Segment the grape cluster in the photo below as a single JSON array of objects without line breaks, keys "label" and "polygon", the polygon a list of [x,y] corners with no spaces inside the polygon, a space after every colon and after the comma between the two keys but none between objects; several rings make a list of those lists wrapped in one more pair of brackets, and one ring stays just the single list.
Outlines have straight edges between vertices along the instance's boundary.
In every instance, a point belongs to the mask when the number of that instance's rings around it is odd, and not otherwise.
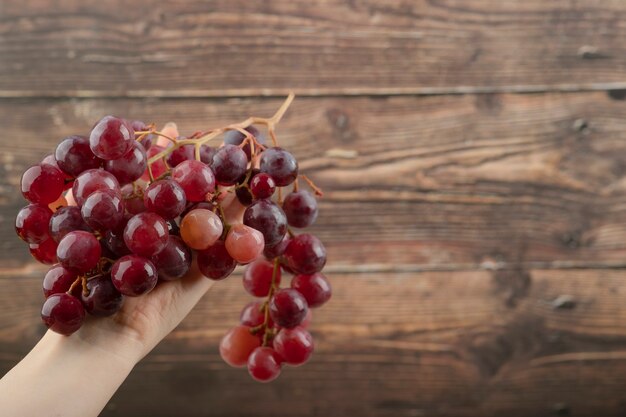
[{"label": "grape cluster", "polygon": [[[32,255],[41,263],[52,265],[43,281],[44,302],[41,314],[44,323],[55,332],[70,336],[82,326],[86,313],[95,316],[110,316],[121,310],[125,297],[137,297],[149,292],[162,282],[181,279],[195,261],[201,274],[212,280],[222,280],[231,274],[237,265],[247,265],[243,275],[243,288],[256,299],[243,308],[239,324],[225,335],[219,347],[222,358],[233,367],[246,366],[251,376],[258,381],[270,381],[278,376],[284,364],[296,366],[307,362],[313,351],[313,340],[307,329],[311,320],[311,309],[323,305],[331,296],[331,286],[321,271],[326,262],[326,250],[319,239],[308,233],[295,234],[292,228],[304,228],[314,223],[318,214],[317,196],[322,193],[306,176],[299,174],[297,161],[291,153],[277,146],[274,127],[291,101],[292,95],[271,119],[251,118],[241,123],[205,132],[197,132],[187,138],[168,135],[142,122],[107,116],[95,125],[88,136],[70,136],[60,141],[54,153],[26,170],[21,179],[21,191],[30,204],[19,211],[15,222],[17,235],[28,244]],[[244,212],[235,220],[226,213],[235,206]],[[273,142],[269,147],[267,137],[254,125],[265,125]],[[222,146],[212,148],[206,142],[223,136]],[[293,275],[289,284],[281,287],[285,274]],[[299,179],[307,183],[313,192],[300,188]]]}]

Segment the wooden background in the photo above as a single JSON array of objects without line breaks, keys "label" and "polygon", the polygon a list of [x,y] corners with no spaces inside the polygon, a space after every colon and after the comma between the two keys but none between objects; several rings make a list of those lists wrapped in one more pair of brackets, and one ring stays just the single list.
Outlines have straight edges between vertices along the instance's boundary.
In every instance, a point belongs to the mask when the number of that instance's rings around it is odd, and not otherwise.
[{"label": "wooden background", "polygon": [[26,353],[44,331],[39,321],[43,267],[35,265],[13,231],[13,217],[24,203],[16,188],[22,171],[45,154],[65,135],[86,132],[96,119],[110,113],[162,123],[174,119],[187,132],[241,120],[250,115],[270,116],[290,89],[299,95],[278,130],[283,144],[302,161],[301,167],[327,191],[315,231],[326,243],[330,253],[327,270],[335,289],[332,303],[315,314],[313,329],[318,351],[306,367],[286,370],[277,382],[264,386],[222,363],[216,350],[219,337],[235,323],[246,298],[237,276],[217,285],[175,332],[138,366],[101,415],[106,416],[461,416],[626,416],[626,43],[626,3],[622,0],[279,0],[253,1],[3,0],[0,5],[0,370],[4,374]]}]

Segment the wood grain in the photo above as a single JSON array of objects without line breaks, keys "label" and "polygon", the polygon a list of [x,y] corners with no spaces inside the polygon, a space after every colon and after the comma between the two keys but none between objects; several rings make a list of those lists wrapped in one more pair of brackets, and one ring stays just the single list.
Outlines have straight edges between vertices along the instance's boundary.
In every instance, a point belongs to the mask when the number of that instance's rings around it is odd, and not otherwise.
[{"label": "wood grain", "polygon": [[0,7],[0,96],[7,97],[168,97],[193,97],[281,95],[292,89],[304,95],[415,94],[607,89],[625,89],[626,45],[625,11],[621,0],[576,2],[568,0],[509,2],[494,0],[420,0],[414,1],[384,0],[277,1],[253,2],[238,0],[163,2],[157,0],[89,2],[68,0],[52,3],[48,0],[3,1]]},{"label": "wood grain", "polygon": [[[329,266],[335,270],[387,270],[458,269],[523,264],[529,267],[625,267],[626,183],[625,103],[601,92],[585,93],[529,95],[479,95],[422,97],[297,99],[279,128],[280,141],[300,159],[302,169],[325,189],[320,218],[312,230],[327,243],[330,255]],[[95,120],[110,112],[162,122],[177,120],[185,133],[242,120],[249,115],[271,115],[280,103],[280,99],[160,100],[119,99],[113,100],[0,100],[2,163],[0,167],[0,232],[2,236],[0,258],[6,267],[19,268],[30,260],[26,248],[13,234],[13,218],[24,202],[16,191],[20,176],[27,166],[37,161],[65,135],[87,132]],[[354,159],[331,156],[338,151],[355,153]]]},{"label": "wood grain", "polygon": [[[244,370],[228,368],[217,355],[218,338],[237,320],[238,312],[247,300],[238,274],[214,287],[181,325],[138,366],[102,415],[106,416],[129,415],[169,416],[185,409],[185,415],[334,416],[358,415],[369,416],[516,416],[551,415],[563,407],[572,415],[618,416],[624,413],[626,373],[626,340],[623,271],[591,270],[540,270],[506,269],[498,270],[410,273],[335,274],[331,277],[334,288],[333,298],[327,306],[314,312],[313,332],[317,342],[315,358],[303,368],[285,370],[279,381],[263,386],[250,381]],[[42,300],[38,270],[0,281],[3,300],[0,317],[1,371],[7,371],[29,349],[43,330],[36,313]]]}]

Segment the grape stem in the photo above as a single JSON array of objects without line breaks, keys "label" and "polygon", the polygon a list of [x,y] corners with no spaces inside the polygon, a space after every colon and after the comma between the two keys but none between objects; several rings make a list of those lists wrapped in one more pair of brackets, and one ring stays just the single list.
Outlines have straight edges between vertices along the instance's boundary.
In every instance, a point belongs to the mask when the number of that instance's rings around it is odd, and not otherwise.
[{"label": "grape stem", "polygon": [[276,284],[276,280],[280,266],[278,257],[273,259],[273,269],[271,283],[269,291],[266,300],[263,304],[262,309],[264,313],[264,322],[259,325],[252,328],[250,330],[252,334],[257,334],[264,329],[262,346],[268,346],[270,338],[274,336],[274,331],[268,327],[269,319],[269,304],[272,297],[274,293],[278,287]]}]

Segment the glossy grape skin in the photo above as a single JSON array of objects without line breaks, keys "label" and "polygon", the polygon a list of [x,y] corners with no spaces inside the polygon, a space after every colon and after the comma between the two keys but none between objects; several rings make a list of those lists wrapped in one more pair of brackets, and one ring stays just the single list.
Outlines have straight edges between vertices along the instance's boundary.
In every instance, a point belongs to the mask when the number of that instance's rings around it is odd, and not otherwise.
[{"label": "glossy grape skin", "polygon": [[49,232],[51,237],[58,243],[69,232],[78,230],[87,231],[91,231],[91,229],[83,219],[81,213],[81,209],[76,206],[69,206],[58,209],[51,217],[49,223]]},{"label": "glossy grape skin", "polygon": [[112,230],[116,228],[122,220],[124,215],[124,208],[123,201],[120,195],[108,190],[93,192],[84,202],[81,208],[81,215],[86,224],[95,230],[101,231]]},{"label": "glossy grape skin", "polygon": [[287,245],[291,239],[288,233],[283,238],[280,242],[276,244],[271,246],[267,245],[264,248],[263,254],[266,259],[271,260],[282,255],[286,249]]},{"label": "glossy grape skin", "polygon": [[318,238],[309,234],[300,234],[290,240],[282,256],[282,258],[289,268],[299,274],[312,274],[322,270],[326,262],[326,249]]},{"label": "glossy grape skin", "polygon": [[121,187],[121,192],[125,207],[126,211],[131,214],[138,214],[142,212],[146,211],[143,195],[141,191],[135,192],[133,184],[127,184]]},{"label": "glossy grape skin", "polygon": [[[154,177],[155,178],[159,177],[167,171],[167,167],[164,162],[162,158],[151,164],[151,170]],[[163,147],[156,145],[152,145],[147,153],[148,160],[156,155],[161,153],[164,149]],[[141,178],[146,181],[151,180],[147,171]]]},{"label": "glossy grape skin", "polygon": [[163,218],[154,213],[144,212],[133,216],[128,222],[124,230],[123,236],[126,246],[134,253],[144,257],[149,258],[160,251],[166,246],[169,235],[167,224]]},{"label": "glossy grape skin", "polygon": [[181,221],[180,230],[181,236],[185,243],[192,249],[201,250],[205,249],[214,244],[220,237],[223,231],[223,225],[219,216],[211,211],[204,209],[194,209],[185,215]]},{"label": "glossy grape skin", "polygon": [[250,181],[250,190],[254,199],[261,199],[270,198],[274,194],[276,187],[275,181],[272,178],[272,177],[265,173],[259,173],[253,177]]},{"label": "glossy grape skin", "polygon": [[298,366],[303,364],[309,359],[313,352],[314,348],[313,338],[307,330],[300,325],[292,329],[281,329],[274,339],[273,344],[274,349],[284,362],[293,366]]},{"label": "glossy grape skin", "polygon": [[[263,303],[262,301],[255,301],[247,304],[242,311],[240,315],[240,320],[241,324],[250,327],[254,327],[259,325],[263,323],[265,318],[265,314],[262,309]],[[273,322],[269,319],[268,327],[273,327]]]},{"label": "glossy grape skin", "polygon": [[93,234],[83,231],[72,231],[65,235],[60,241],[56,252],[60,263],[65,267],[76,271],[80,273],[85,273],[96,267],[101,255],[101,249],[100,244]]},{"label": "glossy grape skin", "polygon": [[300,324],[303,320],[305,318],[308,307],[305,299],[297,290],[290,288],[285,288],[277,291],[270,300],[269,307],[269,311],[273,321],[280,327],[288,328],[292,328]]},{"label": "glossy grape skin", "polygon": [[187,202],[184,190],[177,182],[170,180],[159,180],[149,185],[144,194],[144,205],[147,210],[156,213],[167,220],[172,219],[180,215],[186,207]]},{"label": "glossy grape skin", "polygon": [[61,170],[49,164],[33,165],[25,171],[21,179],[21,190],[24,197],[31,202],[37,204],[46,205],[53,202],[58,199],[64,189],[65,183],[65,176]]},{"label": "glossy grape skin", "polygon": [[111,280],[111,276],[107,274],[103,276],[88,279],[86,286],[88,290],[87,294],[81,291],[80,297],[86,312],[94,316],[103,317],[112,315],[119,311],[123,303],[124,298],[122,294],[116,289]]},{"label": "glossy grape skin", "polygon": [[215,178],[218,184],[227,186],[235,184],[240,177],[245,174],[247,168],[248,160],[244,151],[237,146],[227,144],[217,150],[213,158],[213,162],[211,166],[215,174]]},{"label": "glossy grape skin", "polygon": [[251,262],[261,255],[264,245],[264,239],[262,233],[252,228],[242,224],[236,224],[231,226],[226,238],[225,245],[229,255],[238,262],[244,264]]},{"label": "glossy grape skin", "polygon": [[217,150],[216,148],[206,145],[202,145],[200,149],[200,158],[201,162],[205,163],[206,165],[211,166],[213,162],[213,158]]},{"label": "glossy grape skin", "polygon": [[49,225],[52,214],[50,210],[44,206],[34,204],[30,204],[19,211],[15,221],[15,229],[18,236],[27,243],[39,243],[49,238]]},{"label": "glossy grape skin", "polygon": [[156,286],[158,278],[157,270],[153,263],[149,260],[136,255],[127,255],[117,260],[113,265],[111,269],[111,280],[116,289],[124,295],[135,297],[149,292]]},{"label": "glossy grape skin", "polygon": [[186,197],[188,201],[196,202],[205,200],[206,195],[215,191],[215,178],[211,168],[199,161],[193,160],[189,160],[181,163],[172,170],[172,179],[177,182],[185,192]]},{"label": "glossy grape skin", "polygon": [[77,279],[77,274],[73,271],[64,267],[58,263],[50,268],[44,277],[43,284],[42,284],[44,296],[46,298],[53,294],[67,292],[72,284]]},{"label": "glossy grape skin", "polygon": [[[240,132],[236,130],[229,130],[224,135],[224,143],[232,145],[239,145],[245,140],[245,135]],[[253,135],[258,143],[263,144],[267,143],[265,137],[255,126],[252,125],[244,129]],[[252,159],[251,158],[251,147],[249,143],[246,143],[242,149],[246,155],[248,160]]]},{"label": "glossy grape skin", "polygon": [[29,250],[32,256],[39,262],[43,264],[50,265],[54,264],[58,261],[56,253],[57,249],[57,243],[53,239],[49,238],[39,243],[33,243],[29,244]]},{"label": "glossy grape skin", "polygon": [[83,136],[73,135],[62,140],[57,147],[54,154],[58,167],[69,176],[76,177],[84,171],[91,169],[99,168],[103,162],[101,159],[94,155],[89,146],[89,139]]},{"label": "glossy grape skin", "polygon": [[261,339],[257,336],[251,334],[249,326],[237,326],[228,331],[222,339],[219,346],[220,354],[224,361],[231,366],[236,367],[242,367],[247,364],[249,356],[255,349],[261,345]]},{"label": "glossy grape skin", "polygon": [[296,178],[298,174],[298,163],[291,153],[279,147],[266,149],[261,155],[260,162],[260,171],[269,174],[272,178],[277,186],[282,187],[291,184]]},{"label": "glossy grape skin", "polygon": [[141,144],[136,141],[132,143],[130,150],[121,157],[117,159],[105,161],[104,169],[114,175],[120,184],[128,184],[140,178],[145,172],[147,165],[147,155],[146,151]]},{"label": "glossy grape skin", "polygon": [[237,265],[237,261],[229,254],[223,241],[217,240],[213,245],[206,249],[197,252],[197,264],[200,271],[207,278],[214,280],[222,280],[231,274]]},{"label": "glossy grape skin", "polygon": [[159,279],[166,281],[176,280],[182,277],[189,271],[192,260],[192,255],[191,251],[184,243],[180,237],[170,235],[166,247],[161,251],[152,257],[152,261],[158,272]]},{"label": "glossy grape skin", "polygon": [[244,211],[243,223],[261,232],[264,237],[265,244],[269,246],[273,246],[281,241],[287,232],[287,219],[282,209],[276,204],[269,199],[255,201]]},{"label": "glossy grape skin", "polygon": [[309,192],[305,190],[300,190],[288,194],[285,198],[282,207],[286,216],[289,225],[298,228],[304,228],[309,226],[314,223],[318,215],[318,207],[316,198]]},{"label": "glossy grape skin", "polygon": [[321,273],[318,272],[310,275],[298,275],[293,278],[291,282],[291,287],[295,289],[303,295],[306,300],[309,307],[312,308],[318,307],[326,303],[331,297],[332,293],[331,286],[327,278]]},{"label": "glossy grape skin", "polygon": [[243,276],[243,285],[245,290],[250,294],[257,297],[264,297],[268,295],[272,284],[272,279],[274,279],[275,286],[279,286],[281,279],[281,270],[278,266],[274,275],[274,264],[264,259],[258,259],[246,266]]},{"label": "glossy grape skin", "polygon": [[195,146],[190,144],[188,145],[184,145],[173,151],[166,158],[168,165],[172,168],[187,160],[191,160],[195,159]]},{"label": "glossy grape skin", "polygon": [[121,158],[131,147],[134,142],[135,136],[131,123],[123,119],[111,116],[106,116],[95,125],[90,134],[89,141],[91,151],[98,157],[105,160],[112,160]]},{"label": "glossy grape skin", "polygon": [[253,379],[259,382],[269,382],[275,379],[280,375],[281,367],[281,358],[271,347],[257,347],[250,355],[248,361],[248,370]]},{"label": "glossy grape skin", "polygon": [[82,325],[84,319],[85,313],[83,306],[77,298],[65,293],[60,293],[49,296],[42,307],[41,315],[42,319],[46,326],[55,332],[68,336],[78,330]]},{"label": "glossy grape skin", "polygon": [[120,185],[116,178],[110,173],[102,169],[93,169],[84,172],[77,177],[72,188],[72,194],[78,206],[82,206],[85,200],[95,191],[108,190],[112,191],[117,194],[121,195]]}]

